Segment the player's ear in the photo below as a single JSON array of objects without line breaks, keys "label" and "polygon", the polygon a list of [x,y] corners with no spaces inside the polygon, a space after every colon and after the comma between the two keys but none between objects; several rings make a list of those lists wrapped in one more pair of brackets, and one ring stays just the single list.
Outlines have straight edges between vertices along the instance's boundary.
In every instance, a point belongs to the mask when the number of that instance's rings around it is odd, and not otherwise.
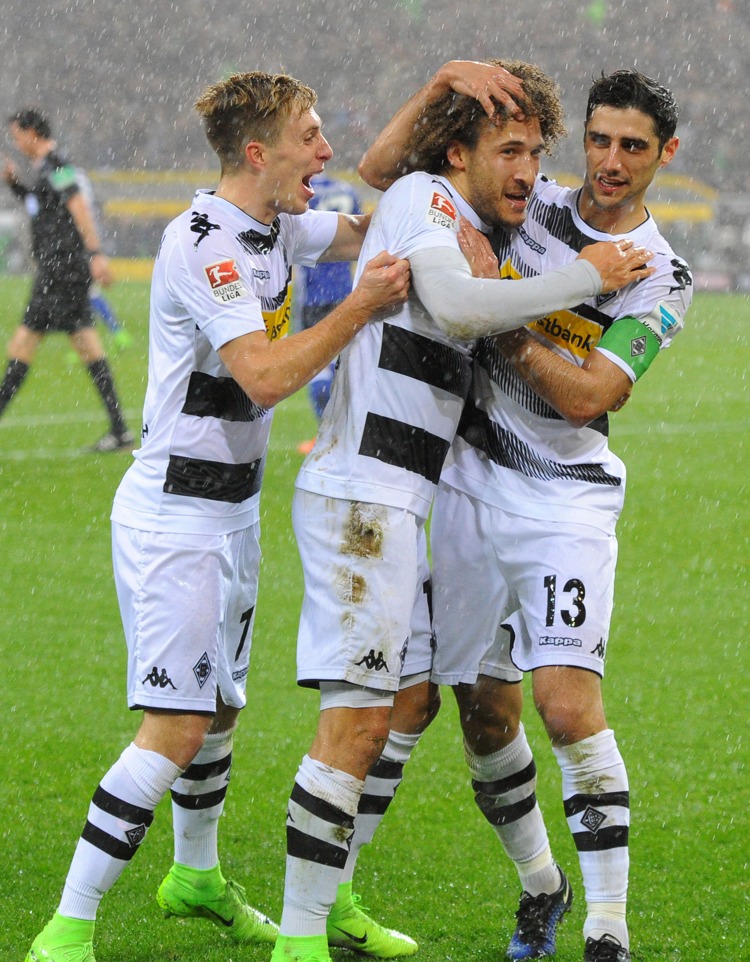
[{"label": "player's ear", "polygon": [[466,169],[465,153],[466,151],[465,145],[456,140],[450,142],[447,148],[446,155],[448,161],[451,166],[457,170],[462,171]]},{"label": "player's ear", "polygon": [[669,164],[672,160],[679,146],[679,138],[675,136],[667,141],[662,149],[660,163],[660,167],[663,167]]},{"label": "player's ear", "polygon": [[255,140],[251,140],[245,145],[244,152],[245,158],[251,167],[258,169],[265,167],[267,155],[266,148],[262,142]]}]

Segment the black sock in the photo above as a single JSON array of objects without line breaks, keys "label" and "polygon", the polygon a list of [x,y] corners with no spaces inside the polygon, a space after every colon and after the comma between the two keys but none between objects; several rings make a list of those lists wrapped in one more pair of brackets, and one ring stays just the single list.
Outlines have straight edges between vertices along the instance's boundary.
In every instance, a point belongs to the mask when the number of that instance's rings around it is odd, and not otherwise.
[{"label": "black sock", "polygon": [[0,413],[2,413],[9,402],[10,402],[17,392],[28,374],[30,367],[27,363],[16,359],[11,359],[8,363],[4,379],[0,388]]},{"label": "black sock", "polygon": [[111,372],[106,357],[88,364],[88,370],[93,381],[102,398],[110,418],[112,433],[121,436],[128,430],[124,419]]}]

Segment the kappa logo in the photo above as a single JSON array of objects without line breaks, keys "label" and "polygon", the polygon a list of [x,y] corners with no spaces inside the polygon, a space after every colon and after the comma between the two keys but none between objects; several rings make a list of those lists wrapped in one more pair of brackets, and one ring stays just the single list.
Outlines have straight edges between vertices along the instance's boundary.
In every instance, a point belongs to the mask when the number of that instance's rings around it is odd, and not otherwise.
[{"label": "kappa logo", "polygon": [[354,664],[357,666],[365,665],[368,670],[382,671],[383,669],[388,670],[388,666],[384,658],[383,653],[379,651],[376,656],[374,649],[372,649],[365,657]]},{"label": "kappa logo", "polygon": [[246,291],[234,259],[229,259],[220,262],[205,266],[204,270],[215,299],[222,302],[230,302],[245,295]]},{"label": "kappa logo", "polygon": [[163,689],[169,686],[174,690],[177,690],[163,667],[160,672],[158,667],[154,666],[151,671],[142,681],[143,686],[148,683],[154,688],[158,687]]},{"label": "kappa logo", "polygon": [[429,209],[428,210],[426,220],[438,226],[456,229],[457,224],[458,212],[452,201],[439,192],[434,191]]},{"label": "kappa logo", "polygon": [[195,250],[197,250],[199,243],[207,237],[208,237],[211,231],[217,230],[221,229],[220,225],[209,222],[207,214],[193,211],[190,230],[199,235],[193,245]]},{"label": "kappa logo", "polygon": [[605,658],[606,644],[605,639],[600,638],[599,642],[591,652],[601,658]]}]

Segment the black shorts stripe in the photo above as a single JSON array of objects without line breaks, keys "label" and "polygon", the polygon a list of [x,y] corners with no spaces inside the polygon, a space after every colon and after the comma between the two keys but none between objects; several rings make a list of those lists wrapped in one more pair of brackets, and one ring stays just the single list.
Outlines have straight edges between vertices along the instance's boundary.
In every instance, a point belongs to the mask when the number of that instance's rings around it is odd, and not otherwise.
[{"label": "black shorts stripe", "polygon": [[450,346],[388,323],[383,326],[379,368],[403,375],[425,383],[463,399],[467,397],[472,378],[470,358]]},{"label": "black shorts stripe", "polygon": [[334,805],[311,794],[295,782],[290,797],[293,802],[314,816],[331,824],[347,828],[353,828],[354,821],[352,817]]},{"label": "black shorts stripe", "polygon": [[472,780],[472,786],[474,791],[490,796],[497,796],[518,788],[531,782],[536,777],[537,771],[533,758],[530,763],[524,768],[504,778],[489,782],[485,782],[477,780]]},{"label": "black shorts stripe", "polygon": [[231,752],[222,758],[212,762],[203,764],[191,764],[181,777],[188,780],[195,781],[205,781],[217,776],[225,773],[231,768],[232,760],[232,754]]},{"label": "black shorts stripe", "polygon": [[100,784],[93,795],[92,802],[98,809],[113,817],[134,825],[144,824],[148,826],[152,823],[154,815],[152,810],[146,809],[127,802],[115,796],[103,789]]},{"label": "black shorts stripe", "polygon": [[348,857],[348,846],[341,847],[329,842],[325,842],[304,833],[289,825],[287,825],[287,854],[292,857],[311,862],[328,866],[342,870]]},{"label": "black shorts stripe", "polygon": [[212,808],[222,803],[226,795],[228,785],[226,785],[212,792],[190,795],[177,792],[173,789],[171,792],[171,797],[174,804],[181,808],[186,810],[197,811]]},{"label": "black shorts stripe", "polygon": [[618,792],[591,794],[576,794],[564,800],[564,810],[567,818],[571,817],[585,811],[588,807],[597,808],[604,806],[618,806],[629,809],[629,791]]},{"label": "black shorts stripe", "polygon": [[572,833],[577,851],[582,852],[605,851],[616,848],[627,847],[629,831],[628,826],[615,826],[599,829],[596,833],[587,831]]},{"label": "black shorts stripe", "polygon": [[421,428],[370,412],[367,416],[359,449],[359,455],[373,458],[422,476],[434,484],[438,482],[449,447],[449,442]]},{"label": "black shorts stripe", "polygon": [[499,805],[494,798],[478,794],[476,798],[477,805],[489,823],[495,826],[500,826],[510,824],[520,819],[531,812],[536,807],[536,794],[532,794],[514,803],[506,805]]},{"label": "black shorts stripe", "polygon": [[231,422],[251,422],[263,416],[266,410],[253,402],[232,377],[214,377],[208,374],[196,371],[191,374],[182,413],[186,415],[198,417],[212,417]]},{"label": "black shorts stripe", "polygon": [[230,464],[171,455],[169,461],[163,491],[169,494],[232,503],[241,503],[260,491],[263,472],[264,459],[258,459],[250,463]]},{"label": "black shorts stripe", "polygon": [[140,842],[129,844],[113,837],[113,836],[87,821],[81,834],[81,838],[109,856],[125,862],[130,861],[137,850]]}]

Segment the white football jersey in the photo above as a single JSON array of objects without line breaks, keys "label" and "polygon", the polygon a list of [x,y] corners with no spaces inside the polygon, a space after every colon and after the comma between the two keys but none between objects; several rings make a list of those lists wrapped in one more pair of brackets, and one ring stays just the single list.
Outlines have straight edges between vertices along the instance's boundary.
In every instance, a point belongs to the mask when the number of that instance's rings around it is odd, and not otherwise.
[{"label": "white football jersey", "polygon": [[151,293],[148,382],[143,415],[142,444],[116,493],[112,520],[144,530],[178,531],[188,533],[227,533],[254,523],[259,517],[258,501],[273,411],[255,405],[226,370],[216,351],[236,337],[261,330],[271,341],[285,336],[289,329],[291,264],[313,265],[333,240],[339,222],[337,213],[309,211],[299,216],[280,214],[270,226],[258,222],[231,203],[207,191],[197,191],[191,208],[176,218],[165,230],[154,268]]},{"label": "white football jersey", "polygon": [[[341,355],[331,397],[320,424],[316,446],[303,465],[296,482],[299,488],[328,496],[406,508],[423,519],[429,512],[436,486],[470,386],[470,343],[453,340],[440,330],[412,290],[405,305],[382,312],[356,335]],[[482,230],[478,216],[444,178],[420,172],[401,178],[384,194],[375,213],[359,259],[355,282],[369,260],[385,249],[395,256],[407,258],[422,250],[440,247],[459,249],[456,234],[460,215]]]},{"label": "white football jersey", "polygon": [[[490,338],[476,343],[474,401],[469,400],[443,478],[453,487],[516,514],[539,519],[575,521],[613,531],[623,503],[626,473],[624,464],[608,447],[608,419],[605,415],[581,429],[570,425],[529,387],[501,355]],[[627,350],[604,352],[635,381],[638,370],[637,361],[644,349],[644,327],[654,334],[661,349],[667,347],[681,327],[692,296],[692,280],[689,269],[660,234],[652,217],[628,234],[612,235],[593,230],[577,213],[578,191],[539,177],[523,228],[495,238],[503,278],[529,277],[569,264],[588,243],[626,238],[654,252],[655,274],[614,293],[603,294],[572,309],[553,312],[528,326],[535,336],[558,354],[579,366],[609,330],[628,317],[640,322],[624,341]]]}]

